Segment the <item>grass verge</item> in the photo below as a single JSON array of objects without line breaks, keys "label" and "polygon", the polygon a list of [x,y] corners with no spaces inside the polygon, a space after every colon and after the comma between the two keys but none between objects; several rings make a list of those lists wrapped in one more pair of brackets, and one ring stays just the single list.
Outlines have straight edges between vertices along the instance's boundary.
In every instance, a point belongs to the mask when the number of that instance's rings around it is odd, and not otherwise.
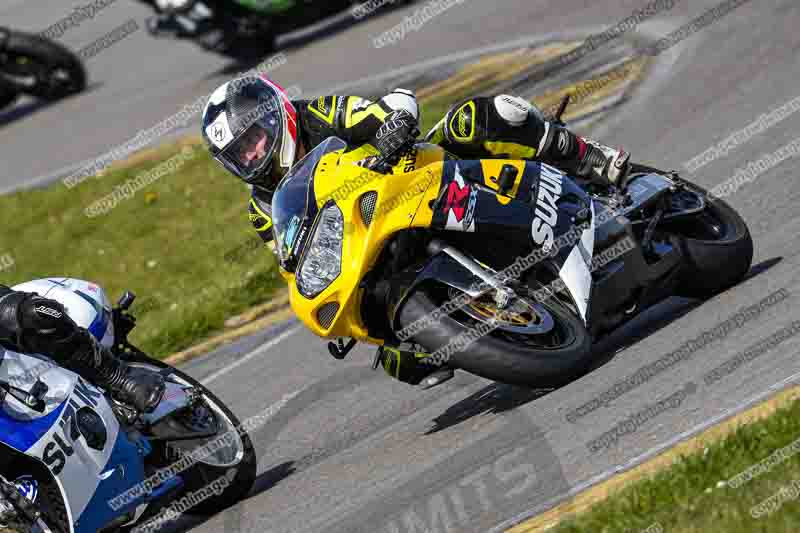
[{"label": "grass verge", "polygon": [[[163,356],[188,345],[222,325],[228,316],[267,299],[279,282],[272,254],[250,245],[255,234],[248,221],[246,207],[247,189],[228,175],[208,155],[198,139],[190,139],[149,151],[146,158],[139,154],[136,162],[106,172],[103,177],[91,179],[69,190],[60,181],[45,189],[14,193],[0,198],[0,208],[4,214],[5,226],[0,239],[0,248],[14,257],[14,266],[3,272],[1,280],[7,284],[48,276],[67,276],[93,280],[105,287],[112,299],[128,288],[140,296],[133,309],[140,322],[131,339],[156,356]],[[131,179],[158,166],[182,149],[189,155],[181,167],[121,201],[107,213],[90,218],[85,215],[85,208]]]},{"label": "grass verge", "polygon": [[[739,427],[700,450],[679,456],[672,465],[614,492],[585,512],[563,520],[556,526],[548,529],[548,533],[574,533],[590,531],[598,533],[660,531],[675,533],[723,532],[735,533],[800,531],[800,506],[797,501],[800,490],[800,443],[792,444],[800,438],[800,400],[795,399],[763,418]],[[783,448],[787,448],[782,458],[769,463],[770,467],[745,483],[730,483],[731,479]]]}]

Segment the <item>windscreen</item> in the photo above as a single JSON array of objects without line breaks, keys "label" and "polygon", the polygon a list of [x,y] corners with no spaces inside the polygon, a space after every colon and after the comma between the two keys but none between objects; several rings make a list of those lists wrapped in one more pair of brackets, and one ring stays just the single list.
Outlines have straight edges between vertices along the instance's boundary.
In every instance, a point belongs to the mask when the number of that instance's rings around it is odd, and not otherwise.
[{"label": "windscreen", "polygon": [[299,253],[294,249],[301,229],[305,224],[309,209],[309,204],[313,197],[312,180],[316,166],[323,156],[331,152],[344,149],[348,146],[344,141],[336,137],[331,137],[321,143],[296,164],[292,168],[280,182],[273,197],[272,207],[273,223],[273,233],[278,257],[282,268],[289,270],[288,265],[291,258]]}]

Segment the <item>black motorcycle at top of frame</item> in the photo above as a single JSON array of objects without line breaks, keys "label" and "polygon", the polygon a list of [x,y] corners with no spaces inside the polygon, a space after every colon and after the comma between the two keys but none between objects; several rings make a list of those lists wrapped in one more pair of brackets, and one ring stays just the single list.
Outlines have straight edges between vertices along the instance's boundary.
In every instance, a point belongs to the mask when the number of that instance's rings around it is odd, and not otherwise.
[{"label": "black motorcycle at top of frame", "polygon": [[47,101],[54,101],[85,90],[87,83],[87,73],[80,58],[61,44],[34,34],[9,29],[0,26],[0,109],[10,106],[22,95],[26,94]]}]

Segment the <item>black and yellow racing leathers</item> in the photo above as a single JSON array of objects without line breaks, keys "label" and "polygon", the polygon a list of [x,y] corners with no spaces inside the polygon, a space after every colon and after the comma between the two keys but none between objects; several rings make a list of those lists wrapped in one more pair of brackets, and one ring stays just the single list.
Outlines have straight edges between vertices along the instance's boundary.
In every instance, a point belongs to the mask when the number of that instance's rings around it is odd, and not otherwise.
[{"label": "black and yellow racing leathers", "polygon": [[[545,119],[539,110],[523,99],[507,95],[467,99],[454,105],[425,139],[429,142],[438,144],[459,158],[492,158],[535,159],[548,163],[574,175],[587,176],[592,172],[597,172],[614,181],[627,166],[628,154],[621,150],[615,150],[579,137],[560,125]],[[375,103],[356,96],[325,96],[314,100],[293,102],[299,114],[299,137],[306,150],[311,150],[329,136],[337,136],[355,146],[370,142],[388,114],[401,109],[407,110],[418,120],[418,108],[413,93],[398,88]],[[264,241],[270,241],[272,236],[270,212],[271,194],[254,187],[250,203],[249,218]]]}]

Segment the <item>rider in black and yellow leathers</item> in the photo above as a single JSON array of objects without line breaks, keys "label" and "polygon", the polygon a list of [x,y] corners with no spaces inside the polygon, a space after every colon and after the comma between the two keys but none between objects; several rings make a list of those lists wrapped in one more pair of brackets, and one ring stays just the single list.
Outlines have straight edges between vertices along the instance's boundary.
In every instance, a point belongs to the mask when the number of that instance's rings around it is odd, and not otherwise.
[{"label": "rider in black and yellow leathers", "polygon": [[[354,147],[369,143],[382,155],[394,154],[398,147],[407,146],[418,134],[419,109],[413,92],[397,89],[375,102],[357,96],[331,95],[309,100],[291,100],[277,84],[263,77],[234,79],[216,90],[210,98],[203,115],[203,133],[212,155],[232,173],[250,185],[252,192],[249,204],[249,219],[265,243],[272,240],[271,202],[275,186],[297,160],[328,137],[337,136]],[[626,151],[607,147],[573,134],[561,124],[545,119],[537,108],[521,98],[507,95],[471,98],[454,104],[425,140],[439,145],[456,157],[474,159],[499,158],[540,160],[577,177],[591,179],[597,177],[623,187],[629,168],[629,155]],[[396,351],[382,359],[386,371],[404,382],[419,383],[430,371],[413,364],[414,354]],[[400,367],[412,373],[400,376]]]}]

